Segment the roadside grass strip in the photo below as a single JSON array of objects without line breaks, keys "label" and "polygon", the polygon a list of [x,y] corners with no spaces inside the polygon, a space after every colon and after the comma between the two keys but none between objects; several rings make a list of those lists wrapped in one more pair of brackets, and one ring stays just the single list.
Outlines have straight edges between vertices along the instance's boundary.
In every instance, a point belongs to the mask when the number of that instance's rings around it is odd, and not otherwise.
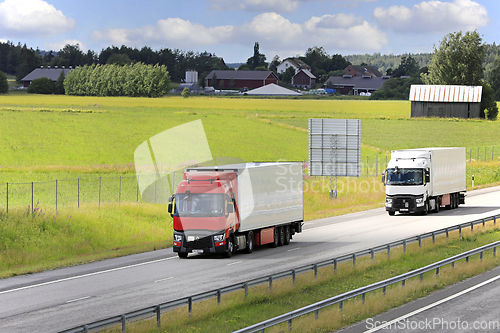
[{"label": "roadside grass strip", "polygon": [[[220,305],[215,298],[194,303],[190,314],[186,305],[166,312],[161,317],[161,329],[157,328],[156,318],[127,323],[127,332],[231,332],[343,293],[414,270],[444,259],[499,240],[500,229],[489,220],[484,226],[476,225],[473,230],[465,229],[449,232],[449,240],[444,234],[436,237],[434,241],[430,238],[422,240],[420,248],[418,242],[407,244],[405,254],[402,247],[391,248],[390,259],[386,252],[376,253],[373,260],[368,256],[359,257],[354,268],[352,262],[343,262],[338,264],[336,273],[333,266],[319,268],[317,278],[312,271],[297,275],[295,285],[290,277],[274,281],[271,292],[267,283],[251,287],[246,298],[244,290],[222,295]],[[342,309],[334,305],[319,311],[317,320],[314,313],[293,320],[292,332],[318,332],[333,331],[381,313],[473,276],[480,274],[500,264],[500,256],[493,256],[493,251],[486,251],[482,256],[474,255],[467,260],[460,260],[451,265],[440,268],[438,276],[434,271],[424,273],[422,281],[417,277],[406,280],[404,286],[400,283],[386,287],[385,293],[381,290],[366,293],[364,302],[361,296],[343,302]],[[289,326],[285,323],[265,330],[267,332],[289,332]],[[121,332],[121,328],[107,330],[107,332]]]}]

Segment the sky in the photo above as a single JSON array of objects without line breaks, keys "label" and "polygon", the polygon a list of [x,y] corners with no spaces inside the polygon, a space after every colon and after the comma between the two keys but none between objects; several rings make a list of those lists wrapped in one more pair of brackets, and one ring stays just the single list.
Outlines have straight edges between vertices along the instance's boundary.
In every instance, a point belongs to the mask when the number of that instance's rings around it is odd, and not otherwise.
[{"label": "sky", "polygon": [[97,53],[109,46],[150,47],[155,50],[166,48],[198,52],[206,51],[223,58],[226,63],[244,62],[252,56],[255,42],[259,42],[259,50],[270,62],[276,54],[282,59],[304,55],[309,47],[323,47],[328,54],[412,54],[432,52],[447,33],[477,30],[487,44],[500,43],[500,2],[496,0],[444,0],[436,1],[406,0],[402,1],[390,0],[191,0],[187,1],[153,0],[0,0],[0,41],[19,42],[35,49],[59,51],[65,44],[78,45],[82,51],[92,50]]}]

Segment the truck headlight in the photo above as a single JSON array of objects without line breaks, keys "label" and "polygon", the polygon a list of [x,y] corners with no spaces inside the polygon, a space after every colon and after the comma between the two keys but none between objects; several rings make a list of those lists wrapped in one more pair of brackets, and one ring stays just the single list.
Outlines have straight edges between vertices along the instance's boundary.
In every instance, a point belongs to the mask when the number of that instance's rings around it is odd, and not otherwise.
[{"label": "truck headlight", "polygon": [[219,234],[221,235],[216,235],[212,236],[214,237],[214,242],[220,242],[224,241],[225,237],[225,234]]},{"label": "truck headlight", "polygon": [[424,201],[423,198],[417,198],[416,201],[416,206],[418,207],[422,207],[424,205]]},{"label": "truck headlight", "polygon": [[182,242],[182,235],[174,234],[174,241],[178,242]]},{"label": "truck headlight", "polygon": [[388,207],[392,207],[392,203],[393,199],[391,198],[386,198],[386,201],[385,206]]}]

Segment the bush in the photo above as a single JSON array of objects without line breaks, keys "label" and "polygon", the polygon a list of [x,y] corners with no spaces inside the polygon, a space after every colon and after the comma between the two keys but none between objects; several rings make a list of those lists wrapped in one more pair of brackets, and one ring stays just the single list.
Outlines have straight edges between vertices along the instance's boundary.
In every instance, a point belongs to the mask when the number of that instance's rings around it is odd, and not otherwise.
[{"label": "bush", "polygon": [[0,94],[7,93],[8,93],[9,88],[8,83],[7,77],[5,73],[1,72],[0,73]]},{"label": "bush", "polygon": [[27,91],[28,93],[43,94],[53,94],[55,89],[55,84],[51,79],[44,77],[33,80],[29,86]]},{"label": "bush", "polygon": [[190,89],[187,87],[185,87],[182,92],[182,94],[181,92],[182,97],[187,98],[190,96]]},{"label": "bush", "polygon": [[170,78],[166,66],[152,65],[146,65],[142,63],[135,63],[137,64],[121,66],[114,64],[85,66],[70,72],[64,82],[64,87],[66,94],[70,95],[87,96],[110,96],[151,97],[160,97],[166,94],[169,90]]}]

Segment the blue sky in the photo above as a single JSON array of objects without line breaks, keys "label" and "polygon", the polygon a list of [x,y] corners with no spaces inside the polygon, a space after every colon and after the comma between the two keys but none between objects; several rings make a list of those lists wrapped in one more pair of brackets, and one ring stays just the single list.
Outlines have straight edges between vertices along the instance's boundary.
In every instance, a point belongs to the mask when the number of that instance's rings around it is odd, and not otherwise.
[{"label": "blue sky", "polygon": [[182,1],[160,0],[0,0],[0,41],[22,42],[33,48],[59,50],[66,44],[79,44],[83,51],[90,49],[98,52],[104,47],[125,45],[138,48],[148,46],[154,49],[168,48],[199,52],[208,51],[224,58],[227,63],[244,62],[253,55],[254,42],[259,42],[260,52],[266,55],[268,62],[277,54],[281,59],[304,54],[309,47],[323,46],[328,54],[359,54],[379,52],[383,54],[397,54],[431,52],[443,37],[450,32],[473,30],[477,29],[486,43],[500,43],[500,3],[496,0],[475,1],[471,0],[407,0],[403,1],[387,0],[196,0]]}]

